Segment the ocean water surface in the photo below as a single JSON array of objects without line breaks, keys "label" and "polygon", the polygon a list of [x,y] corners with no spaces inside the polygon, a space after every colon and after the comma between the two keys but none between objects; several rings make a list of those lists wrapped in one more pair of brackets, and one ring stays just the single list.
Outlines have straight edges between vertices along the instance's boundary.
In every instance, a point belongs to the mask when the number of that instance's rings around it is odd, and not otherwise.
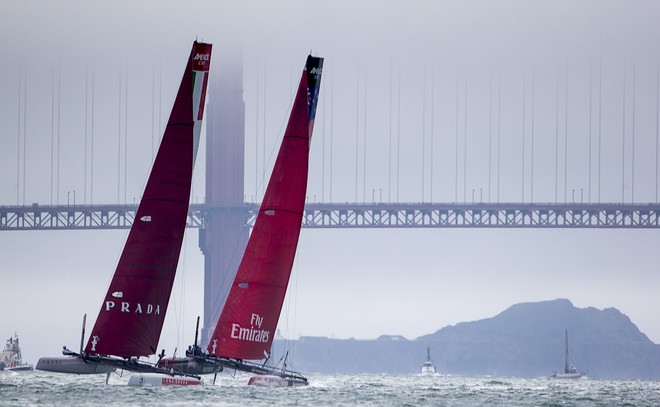
[{"label": "ocean water surface", "polygon": [[36,371],[18,373],[0,372],[0,406],[207,406],[349,406],[353,405],[390,406],[660,406],[660,381],[610,381],[585,379],[569,381],[541,378],[532,379],[500,377],[423,376],[407,375],[309,375],[310,386],[294,388],[259,388],[247,385],[248,376],[242,375],[219,374],[216,384],[212,385],[212,376],[205,377],[205,386],[146,388],[130,387],[126,385],[130,374],[112,374],[106,386],[104,375],[77,376]]}]

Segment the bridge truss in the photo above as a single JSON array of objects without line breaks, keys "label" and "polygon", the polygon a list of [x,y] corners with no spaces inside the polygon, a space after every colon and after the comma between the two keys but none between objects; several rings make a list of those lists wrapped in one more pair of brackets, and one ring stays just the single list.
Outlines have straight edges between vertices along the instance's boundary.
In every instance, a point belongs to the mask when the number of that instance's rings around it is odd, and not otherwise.
[{"label": "bridge truss", "polygon": [[[307,203],[303,217],[303,227],[310,228],[613,228],[660,228],[660,204],[518,204],[508,203],[496,204],[402,203],[398,204],[378,203],[369,204],[337,203]],[[0,206],[0,230],[77,230],[100,229],[125,229],[130,227],[135,219],[136,205],[82,205],[48,206],[34,204],[30,206]],[[204,228],[212,213],[240,210],[244,212],[247,225],[252,227],[259,205],[247,203],[238,207],[225,207],[202,204],[191,204],[187,221],[187,228]]]}]

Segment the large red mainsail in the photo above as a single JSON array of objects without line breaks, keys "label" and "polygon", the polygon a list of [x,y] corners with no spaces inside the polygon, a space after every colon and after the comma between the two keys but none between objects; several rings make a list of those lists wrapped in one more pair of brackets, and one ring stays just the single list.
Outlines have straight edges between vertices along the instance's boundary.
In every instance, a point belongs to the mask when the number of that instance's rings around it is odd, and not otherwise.
[{"label": "large red mainsail", "polygon": [[310,56],[301,78],[290,117],[266,192],[245,251],[218,322],[208,345],[209,354],[221,357],[240,359],[263,359],[269,353],[285,295],[298,242],[306,193],[310,142],[322,67],[322,59]]},{"label": "large red mainsail", "polygon": [[186,223],[190,195],[192,174],[199,138],[210,63],[212,44],[194,42],[174,105],[132,226],[110,285],[85,350],[86,354],[110,355],[124,357],[155,355],[174,280]]}]

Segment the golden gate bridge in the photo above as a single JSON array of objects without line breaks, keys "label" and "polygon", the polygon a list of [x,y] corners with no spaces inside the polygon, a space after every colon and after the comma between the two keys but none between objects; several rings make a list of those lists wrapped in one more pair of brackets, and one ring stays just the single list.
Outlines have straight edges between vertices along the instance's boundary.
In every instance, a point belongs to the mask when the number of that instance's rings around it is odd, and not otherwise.
[{"label": "golden gate bridge", "polygon": [[[356,119],[355,202],[316,202],[316,198],[306,203],[303,219],[303,228],[541,228],[652,229],[660,227],[660,204],[626,202],[590,203],[591,187],[585,203],[583,188],[572,188],[571,200],[566,202],[498,202],[484,201],[482,188],[472,188],[472,201],[467,201],[466,169],[463,170],[463,202],[443,202],[384,202],[380,192],[377,200],[375,188],[370,202],[358,202],[358,123]],[[234,248],[246,243],[248,230],[255,218],[259,203],[245,200],[245,103],[243,99],[243,67],[216,64],[216,73],[210,83],[207,109],[205,203],[191,203],[186,226],[199,229],[199,245],[205,257],[205,320],[212,317],[212,304],[217,294],[220,275],[237,266]],[[0,205],[0,231],[35,231],[128,229],[135,219],[136,204],[99,204],[77,203],[73,190],[73,201],[69,190],[66,204],[45,205],[38,202],[20,205]],[[456,198],[458,198],[459,172],[459,116],[457,105],[456,121]],[[525,137],[523,129],[523,165],[522,196],[525,197]],[[534,140],[532,123],[531,177],[534,181]],[[467,128],[467,93],[466,89],[464,119]],[[658,175],[656,155],[655,181],[657,194]],[[366,86],[362,109],[366,111]],[[456,104],[458,105],[459,88],[457,79]],[[566,199],[570,189],[564,184]],[[633,162],[635,156],[633,131]],[[467,167],[467,158],[461,163]],[[589,170],[593,166],[589,157]],[[20,136],[20,115],[19,111],[19,140]],[[466,151],[467,140],[462,145]],[[366,182],[363,193],[366,197]]]}]

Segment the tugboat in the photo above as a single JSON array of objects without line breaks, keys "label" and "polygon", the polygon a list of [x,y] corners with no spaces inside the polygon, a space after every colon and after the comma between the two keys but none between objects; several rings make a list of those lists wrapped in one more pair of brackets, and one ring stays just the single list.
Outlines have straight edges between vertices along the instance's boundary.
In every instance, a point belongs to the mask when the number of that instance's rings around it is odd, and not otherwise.
[{"label": "tugboat", "polygon": [[432,364],[430,356],[430,347],[427,346],[427,359],[423,364],[421,367],[421,371],[420,374],[423,375],[435,375],[436,373],[436,369],[434,365]]},{"label": "tugboat", "polygon": [[33,365],[23,362],[20,348],[18,335],[16,334],[8,339],[7,339],[5,348],[1,354],[0,352],[0,370],[13,371],[29,371],[33,370]]}]

